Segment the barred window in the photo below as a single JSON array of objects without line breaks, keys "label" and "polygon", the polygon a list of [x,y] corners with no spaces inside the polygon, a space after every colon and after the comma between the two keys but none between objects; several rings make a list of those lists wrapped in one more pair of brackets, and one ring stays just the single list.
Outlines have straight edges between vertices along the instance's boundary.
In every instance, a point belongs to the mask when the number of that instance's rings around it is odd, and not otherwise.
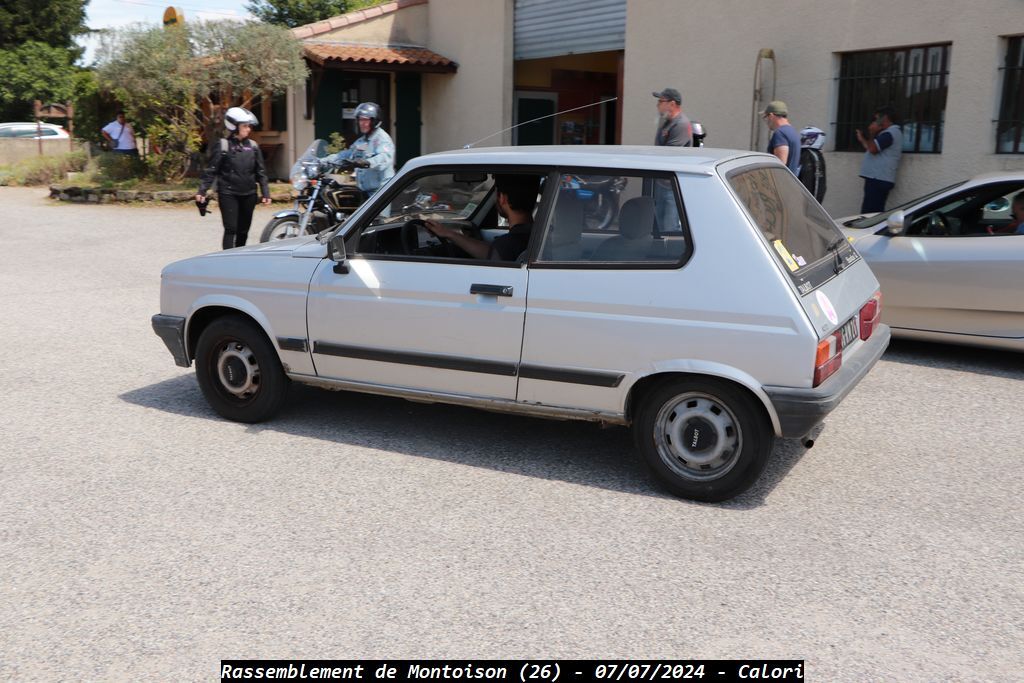
[{"label": "barred window", "polygon": [[1003,72],[1003,84],[999,115],[996,125],[996,153],[1024,153],[1024,35],[1008,38],[1007,52]]},{"label": "barred window", "polygon": [[945,110],[948,87],[951,44],[945,43],[904,48],[846,53],[841,54],[836,129],[836,151],[862,151],[854,131],[867,128],[876,109],[887,105],[893,106],[900,118],[904,152],[941,153]]}]

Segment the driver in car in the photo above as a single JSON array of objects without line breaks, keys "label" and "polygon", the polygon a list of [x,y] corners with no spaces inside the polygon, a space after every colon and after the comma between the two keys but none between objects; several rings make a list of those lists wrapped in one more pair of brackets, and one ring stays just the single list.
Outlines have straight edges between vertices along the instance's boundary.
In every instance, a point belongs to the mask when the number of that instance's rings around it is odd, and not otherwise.
[{"label": "driver in car", "polygon": [[528,248],[533,222],[533,213],[539,189],[540,177],[535,175],[496,175],[494,179],[498,213],[509,221],[510,227],[507,233],[489,242],[465,235],[460,231],[444,225],[434,220],[425,221],[426,227],[440,238],[449,240],[474,258],[505,261],[514,261]]},{"label": "driver in car", "polygon": [[987,231],[991,234],[1024,234],[1024,191],[1016,193],[1011,202],[1011,222],[1002,227],[995,227],[989,226]]}]

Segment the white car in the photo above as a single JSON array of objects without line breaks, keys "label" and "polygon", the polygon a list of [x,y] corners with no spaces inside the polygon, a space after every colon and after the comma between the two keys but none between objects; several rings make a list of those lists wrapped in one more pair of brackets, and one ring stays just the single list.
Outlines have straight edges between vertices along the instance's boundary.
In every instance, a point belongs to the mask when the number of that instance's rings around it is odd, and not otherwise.
[{"label": "white car", "polygon": [[[153,317],[154,328],[182,368],[195,360],[198,383],[213,410],[234,421],[265,421],[285,404],[289,382],[546,417],[632,425],[637,446],[659,483],[676,495],[704,501],[724,500],[748,488],[764,469],[776,437],[806,437],[866,374],[887,347],[890,330],[879,322],[878,281],[818,203],[774,156],[724,150],[605,146],[492,148],[439,153],[415,159],[338,228],[326,233],[229,250],[172,263],[162,272],[161,313]],[[460,233],[443,240],[434,236],[446,226]],[[514,226],[503,225],[499,216],[519,217]]]},{"label": "white car", "polygon": [[60,126],[54,124],[44,123],[37,124],[33,122],[21,122],[19,123],[4,123],[0,124],[0,138],[61,139],[68,139],[69,135],[67,131]]}]

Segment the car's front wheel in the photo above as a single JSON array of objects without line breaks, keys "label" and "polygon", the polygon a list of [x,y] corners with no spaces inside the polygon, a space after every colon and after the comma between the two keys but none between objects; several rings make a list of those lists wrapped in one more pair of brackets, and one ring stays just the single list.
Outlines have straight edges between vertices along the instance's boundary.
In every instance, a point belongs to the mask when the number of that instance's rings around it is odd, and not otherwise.
[{"label": "car's front wheel", "polygon": [[238,422],[253,423],[268,419],[279,410],[285,399],[289,381],[283,370],[276,352],[264,333],[255,323],[241,316],[231,315],[213,320],[199,337],[196,349],[196,375],[203,394],[213,409],[224,417]]},{"label": "car's front wheel", "polygon": [[688,499],[711,502],[729,499],[749,488],[763,471],[774,444],[774,435],[767,417],[754,398],[738,387],[713,379],[684,378],[668,381],[654,388],[642,403],[633,427],[636,443],[655,479],[669,492]]}]

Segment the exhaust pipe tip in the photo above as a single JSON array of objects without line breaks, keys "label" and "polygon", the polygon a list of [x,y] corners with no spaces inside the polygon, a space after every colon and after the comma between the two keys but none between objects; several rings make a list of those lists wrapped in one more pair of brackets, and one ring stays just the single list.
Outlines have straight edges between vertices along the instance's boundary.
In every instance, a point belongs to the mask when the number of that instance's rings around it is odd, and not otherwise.
[{"label": "exhaust pipe tip", "polygon": [[805,449],[810,449],[814,446],[815,442],[814,438],[805,437],[800,441]]}]

